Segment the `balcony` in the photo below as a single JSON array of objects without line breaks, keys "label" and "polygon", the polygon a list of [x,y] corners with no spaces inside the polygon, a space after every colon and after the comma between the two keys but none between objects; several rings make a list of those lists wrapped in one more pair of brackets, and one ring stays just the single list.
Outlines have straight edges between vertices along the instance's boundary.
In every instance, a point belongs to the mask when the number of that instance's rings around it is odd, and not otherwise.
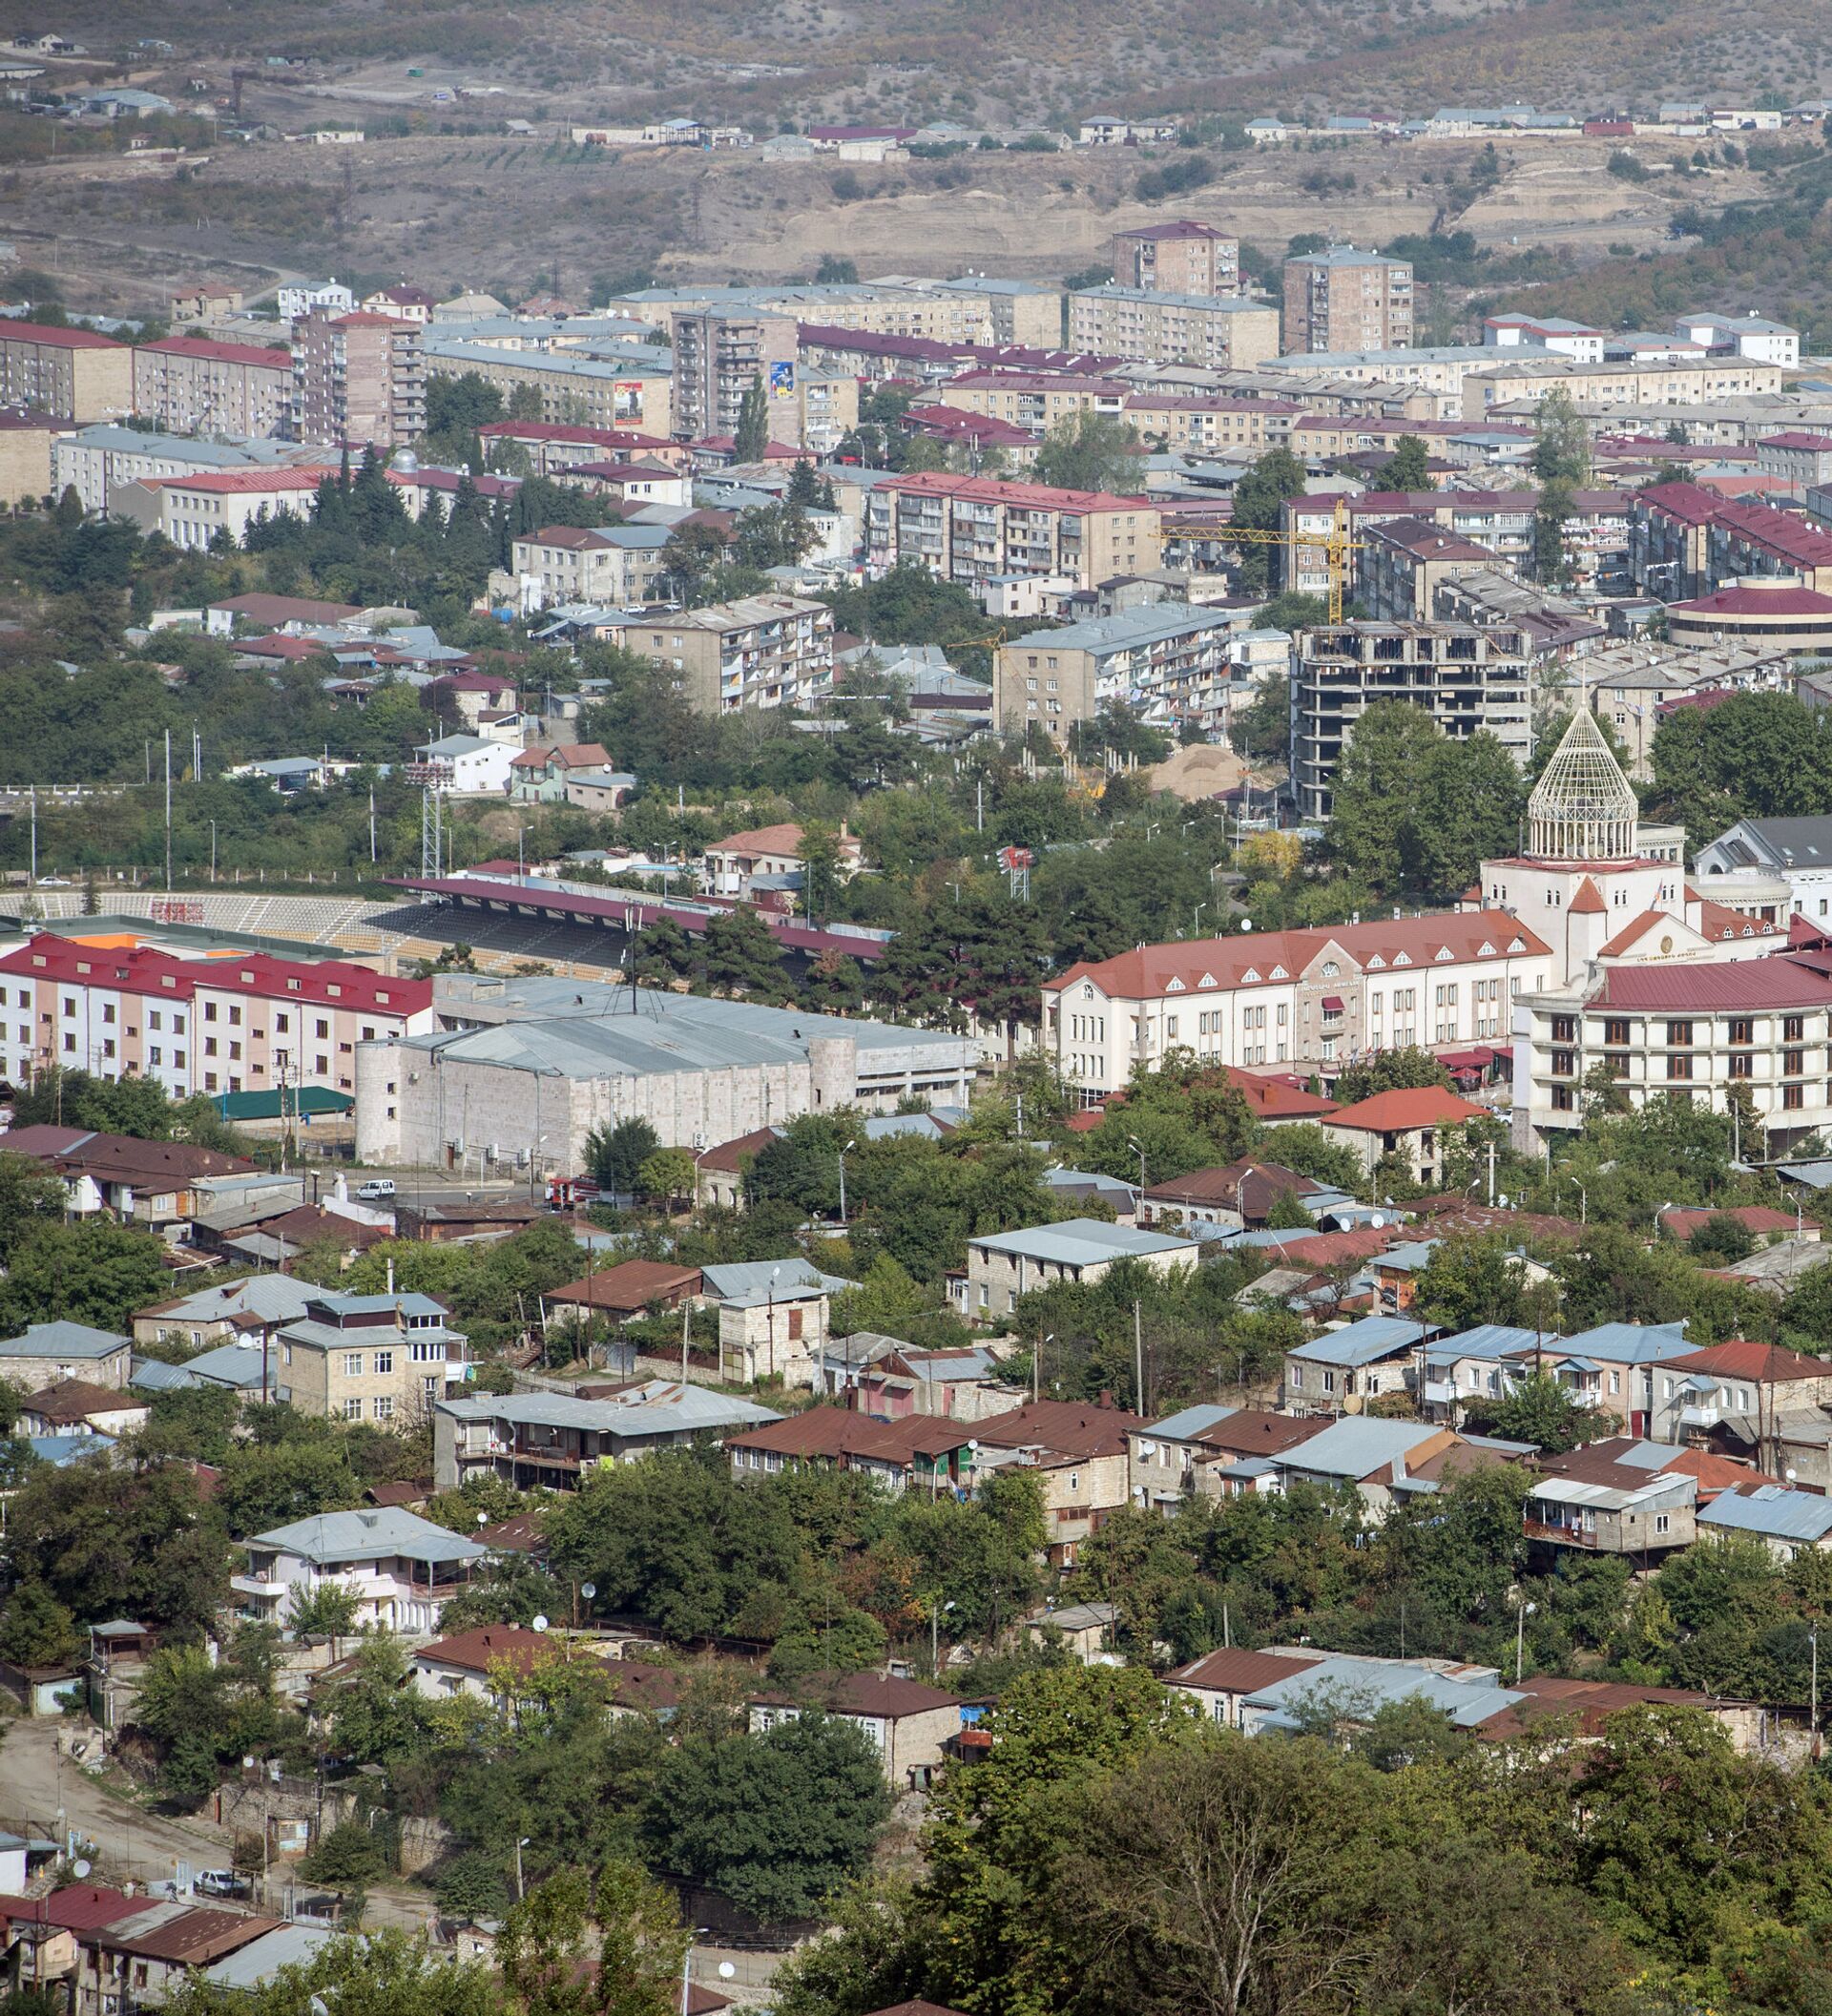
[{"label": "balcony", "polygon": [[1536,1521],[1529,1518],[1523,1521],[1523,1528],[1527,1537],[1560,1545],[1594,1548],[1601,1545],[1596,1531],[1573,1525]]}]

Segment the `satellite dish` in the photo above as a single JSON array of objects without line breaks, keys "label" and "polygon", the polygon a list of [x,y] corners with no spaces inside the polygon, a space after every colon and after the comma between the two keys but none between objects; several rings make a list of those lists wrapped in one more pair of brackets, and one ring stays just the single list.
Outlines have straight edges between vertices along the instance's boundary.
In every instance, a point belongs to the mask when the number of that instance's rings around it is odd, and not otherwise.
[{"label": "satellite dish", "polygon": [[73,1873],[80,1880],[85,1879],[91,1874],[93,1864],[87,1860],[80,1860],[73,1865]]},{"label": "satellite dish", "polygon": [[717,1971],[718,1976],[722,1980],[731,1980],[735,1978],[737,1970],[735,1964],[730,1960],[719,1962]]},{"label": "satellite dish", "polygon": [[588,1581],[581,1585],[581,1594],[589,1602],[595,1597],[596,1590],[594,1583]]},{"label": "satellite dish", "polygon": [[537,1632],[545,1632],[549,1627],[549,1618],[544,1614],[536,1614],[532,1621],[531,1628]]},{"label": "satellite dish", "polygon": [[1383,1214],[1377,1213],[1370,1217],[1370,1226],[1374,1229],[1383,1229],[1385,1223]]}]

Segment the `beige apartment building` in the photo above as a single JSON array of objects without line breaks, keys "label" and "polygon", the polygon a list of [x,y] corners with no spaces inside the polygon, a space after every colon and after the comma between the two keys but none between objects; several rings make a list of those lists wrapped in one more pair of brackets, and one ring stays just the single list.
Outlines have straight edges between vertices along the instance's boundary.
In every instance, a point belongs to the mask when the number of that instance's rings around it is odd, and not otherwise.
[{"label": "beige apartment building", "polygon": [[[744,319],[764,316],[885,336],[914,338],[954,344],[987,343],[999,341],[990,290],[968,279],[947,282],[903,276],[887,276],[864,283],[792,283],[738,288],[649,289],[621,299],[612,307],[656,312],[661,320],[677,314],[708,314]],[[1034,327],[1030,311],[1012,311],[1023,314],[1028,327]]]},{"label": "beige apartment building", "polygon": [[1537,404],[1554,389],[1566,390],[1574,402],[1603,409],[1701,405],[1721,400],[1780,393],[1784,376],[1782,365],[1738,355],[1676,360],[1655,364],[1629,362],[1584,364],[1563,356],[1548,354],[1466,374],[1463,384],[1463,418],[1478,421],[1496,408]]},{"label": "beige apartment building", "polygon": [[1160,512],[1145,499],[923,471],[897,477],[874,488],[866,499],[867,563],[876,573],[901,564],[916,564],[944,578],[969,584],[996,574],[1061,574],[1086,589],[1123,573],[1135,574],[1160,565],[1162,535]]},{"label": "beige apartment building", "polygon": [[191,336],[177,336],[137,347],[133,353],[135,414],[155,422],[162,432],[177,434],[239,434],[269,438],[285,433],[291,419],[295,368],[290,348],[266,348]]},{"label": "beige apartment building", "polygon": [[1228,613],[1169,603],[1131,608],[1018,637],[996,648],[993,660],[993,718],[1003,734],[1021,734],[1031,725],[1041,727],[1055,742],[1065,741],[1076,722],[1090,720],[1110,701],[1155,710],[1211,728],[1218,706],[1224,717],[1230,672],[1228,642],[1234,624]]},{"label": "beige apartment building", "polygon": [[447,1309],[434,1298],[421,1294],[402,1293],[361,1296],[327,1294],[311,1299],[302,1319],[282,1325],[276,1333],[276,1382],[290,1404],[303,1413],[350,1422],[364,1421],[405,1432],[429,1419],[433,1405],[447,1397],[448,1382],[464,1378],[466,1338],[448,1326]]},{"label": "beige apartment building", "polygon": [[74,423],[43,419],[28,414],[0,414],[0,504],[12,509],[29,499],[35,501],[54,494],[53,444],[67,438],[73,433]]},{"label": "beige apartment building", "polygon": [[791,397],[797,373],[797,324],[792,316],[707,308],[677,311],[670,322],[675,363],[674,430],[677,438],[692,441],[735,436],[744,398],[760,382],[765,387],[772,440],[784,440],[783,429],[798,424]]},{"label": "beige apartment building", "polygon": [[1059,373],[989,369],[965,371],[938,387],[932,397],[935,404],[1008,422],[1038,437],[1059,425],[1075,423],[1084,411],[1117,420],[1125,414],[1131,388],[1121,381]]},{"label": "beige apartment building", "polygon": [[52,418],[85,422],[123,418],[134,411],[133,352],[128,346],[88,329],[53,327],[0,318],[0,405],[26,407]]},{"label": "beige apartment building", "polygon": [[1239,240],[1210,225],[1187,218],[1167,223],[1150,224],[1115,233],[1110,244],[1114,283],[1118,287],[1176,295],[1203,296],[1234,295],[1239,287]]},{"label": "beige apartment building", "polygon": [[601,624],[596,633],[673,672],[673,682],[697,713],[709,716],[797,705],[831,689],[833,675],[833,613],[823,602],[785,595],[760,595],[670,614],[658,620],[648,617]]},{"label": "beige apartment building", "polygon": [[385,450],[412,442],[425,429],[425,361],[421,350],[422,331],[418,323],[364,312],[333,316],[320,311],[294,323],[293,431],[297,439],[311,443],[364,445]]},{"label": "beige apartment building", "polygon": [[219,535],[239,546],[251,523],[285,511],[307,517],[319,484],[336,469],[328,465],[322,467],[217,470],[186,476],[142,478],[117,485],[108,495],[109,516],[135,524],[145,533],[158,531],[186,551],[207,549]]},{"label": "beige apartment building", "polygon": [[635,430],[666,440],[672,432],[672,373],[647,361],[600,360],[558,352],[506,351],[487,343],[429,336],[422,343],[429,375],[477,376],[508,396],[521,385],[532,386],[540,397],[542,424]]},{"label": "beige apartment building", "polygon": [[1242,297],[1167,293],[1113,284],[1072,292],[1069,297],[1069,337],[1071,347],[1110,355],[1221,369],[1256,367],[1280,353],[1280,317],[1276,306]]},{"label": "beige apartment building", "polygon": [[1168,449],[1245,450],[1255,455],[1292,442],[1295,425],[1305,409],[1294,402],[1271,399],[1234,399],[1225,397],[1148,392],[1130,392],[1122,412],[1147,443],[1160,443]]},{"label": "beige apartment building", "polygon": [[1334,246],[1322,251],[1286,260],[1284,266],[1284,347],[1287,353],[1397,348],[1411,345],[1414,328],[1413,271],[1410,263],[1349,246]]}]

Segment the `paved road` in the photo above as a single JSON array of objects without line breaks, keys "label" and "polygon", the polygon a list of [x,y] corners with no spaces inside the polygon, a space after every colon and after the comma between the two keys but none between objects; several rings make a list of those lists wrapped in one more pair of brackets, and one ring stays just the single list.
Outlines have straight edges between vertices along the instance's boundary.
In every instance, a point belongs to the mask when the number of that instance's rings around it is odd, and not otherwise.
[{"label": "paved road", "polygon": [[[193,1870],[226,1865],[232,1844],[231,1831],[205,1819],[158,1816],[98,1785],[74,1762],[56,1754],[55,1738],[69,1725],[50,1720],[8,1722],[0,1751],[0,1824],[24,1835],[58,1838],[60,1805],[66,1825],[93,1842],[96,1881],[132,1877],[143,1882],[171,1879],[176,1862],[187,1862]],[[432,1914],[427,1893],[405,1888],[372,1888],[365,1923],[420,1929]],[[283,1910],[283,1893],[277,1883],[269,1906]]]}]

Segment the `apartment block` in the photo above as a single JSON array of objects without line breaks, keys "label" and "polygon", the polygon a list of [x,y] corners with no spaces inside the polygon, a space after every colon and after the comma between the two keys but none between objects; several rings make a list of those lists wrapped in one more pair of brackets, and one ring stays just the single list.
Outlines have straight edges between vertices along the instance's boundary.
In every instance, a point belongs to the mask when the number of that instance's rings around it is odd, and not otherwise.
[{"label": "apartment block", "polygon": [[1832,1125],[1832,986],[1822,954],[1804,952],[1730,962],[1605,966],[1569,989],[1528,996],[1520,1005],[1524,1022],[1515,1043],[1515,1139],[1534,1146],[1577,1129],[1583,1117],[1585,1075],[1600,1066],[1635,1107],[1661,1095],[1720,1112],[1746,1097],[1767,1133],[1766,1150],[1744,1134],[1745,1154],[1781,1154]]},{"label": "apartment block", "polygon": [[1413,273],[1410,263],[1349,246],[1337,246],[1287,260],[1284,265],[1284,345],[1286,352],[1322,352],[1410,346],[1414,328]]},{"label": "apartment block", "polygon": [[921,566],[943,578],[969,584],[999,574],[1062,574],[1085,589],[1122,573],[1137,573],[1159,565],[1162,538],[1160,513],[1145,499],[924,471],[893,478],[873,488],[866,500],[867,562],[875,573],[905,563]]},{"label": "apartment block", "polygon": [[744,397],[757,384],[764,384],[768,397],[772,439],[781,439],[781,427],[793,416],[783,413],[796,376],[797,324],[789,316],[708,308],[676,312],[670,321],[675,362],[674,431],[677,439],[692,441],[736,434]]},{"label": "apartment block", "polygon": [[428,335],[422,344],[429,375],[476,376],[496,386],[506,398],[521,385],[532,386],[541,398],[541,422],[607,429],[635,429],[666,440],[672,429],[672,377],[669,369],[641,358],[607,360],[557,352],[506,350],[486,343]]},{"label": "apartment block", "polygon": [[1062,290],[1057,286],[1042,282],[975,276],[964,279],[921,283],[936,294],[958,297],[977,307],[984,301],[989,326],[987,340],[995,344],[1054,348],[1060,342]]},{"label": "apartment block", "polygon": [[290,423],[294,384],[293,357],[289,348],[269,349],[193,336],[178,336],[140,346],[133,352],[134,404],[135,415],[173,434],[231,434],[267,438],[286,433]]},{"label": "apartment block", "polygon": [[88,329],[53,327],[0,318],[0,405],[28,407],[50,418],[86,422],[122,418],[134,411],[133,352],[128,346]]},{"label": "apartment block", "polygon": [[1302,820],[1322,822],[1330,813],[1332,781],[1352,728],[1368,707],[1387,698],[1423,707],[1448,736],[1462,739],[1482,731],[1493,735],[1524,768],[1530,747],[1531,656],[1519,631],[1447,624],[1366,621],[1299,633],[1295,643],[1291,698],[1291,768],[1293,792]]},{"label": "apartment block", "polygon": [[501,443],[518,447],[528,456],[531,474],[553,478],[582,465],[613,465],[637,462],[686,470],[691,459],[684,446],[634,428],[620,428],[551,422],[505,421],[485,424],[478,431],[486,453]]},{"label": "apartment block", "polygon": [[998,340],[989,291],[968,278],[945,284],[907,276],[885,276],[867,282],[821,284],[810,282],[745,287],[653,288],[620,297],[611,306],[653,313],[661,321],[677,314],[727,316],[741,320],[769,316],[875,334],[955,343],[983,343]]},{"label": "apartment block", "polygon": [[1056,426],[1075,423],[1084,412],[1116,420],[1124,417],[1131,388],[1122,381],[1059,372],[989,369],[965,371],[937,388],[933,400],[941,405],[1007,422],[1038,438]]},{"label": "apartment block", "polygon": [[596,632],[673,673],[673,683],[697,713],[711,716],[798,705],[831,690],[833,675],[833,612],[822,602],[786,595],[761,595],[669,614],[662,618],[612,618],[594,627]]},{"label": "apartment block", "polygon": [[104,512],[111,493],[121,484],[149,478],[171,477],[282,465],[301,452],[273,443],[249,444],[198,440],[107,423],[79,428],[64,427],[52,447],[52,480],[57,496],[73,486],[86,511]]},{"label": "apartment block", "polygon": [[296,439],[310,443],[361,445],[385,450],[413,441],[425,430],[425,364],[420,324],[359,311],[340,316],[313,313],[294,324],[294,382],[292,428]]},{"label": "apartment block", "polygon": [[1532,357],[1466,376],[1463,386],[1463,418],[1477,421],[1500,406],[1535,405],[1554,389],[1564,389],[1581,407],[1591,404],[1605,411],[1669,405],[1688,406],[1781,392],[1785,367],[1763,359],[1730,355],[1679,359],[1659,363],[1615,362],[1585,364],[1557,355]]},{"label": "apartment block", "polygon": [[1718,588],[1757,580],[1788,580],[1822,594],[1832,592],[1832,533],[1800,516],[1759,502],[1732,500],[1687,481],[1654,486],[1634,494],[1630,530],[1630,564],[1635,588],[1670,602],[1704,595]]},{"label": "apartment block", "polygon": [[14,508],[26,501],[62,494],[54,488],[53,470],[56,445],[73,432],[73,423],[47,419],[28,414],[0,413],[0,505]]},{"label": "apartment block", "polygon": [[1103,706],[1114,702],[1162,717],[1168,722],[1193,721],[1206,732],[1225,720],[1230,672],[1229,643],[1234,625],[1227,613],[1155,603],[1022,636],[997,647],[993,657],[994,720],[1002,733],[1018,734],[1038,725],[1055,741],[1065,741],[1075,722],[1093,719]]},{"label": "apartment block", "polygon": [[1323,1066],[1388,1047],[1442,1047],[1506,1040],[1515,998],[1544,987],[1552,969],[1551,948],[1518,919],[1504,912],[1483,912],[1414,917],[1146,946],[1106,961],[1079,963],[1043,987],[1039,1046],[1088,1100],[1125,1087],[1135,1067],[1156,1068],[1172,1051],[1188,1050],[1206,1066]]},{"label": "apartment block", "polygon": [[1459,533],[1418,519],[1401,518],[1371,526],[1360,531],[1360,550],[1354,553],[1354,598],[1370,619],[1391,622],[1428,621],[1435,615],[1437,589],[1495,566],[1496,554]]},{"label": "apartment block", "polygon": [[1256,457],[1269,447],[1292,445],[1295,424],[1303,416],[1304,408],[1294,402],[1266,398],[1232,398],[1217,395],[1130,392],[1123,413],[1145,441],[1175,450],[1244,450]]},{"label": "apartment block", "polygon": [[41,934],[0,960],[0,1074],[18,1084],[55,1065],[112,1079],[144,1077],[160,1084],[176,1098],[204,1092],[315,1088],[350,1092],[356,1044],[420,1032],[432,1028],[430,983],[391,977],[334,960],[311,965],[259,954],[224,959],[181,959],[149,946],[120,952]]},{"label": "apartment block", "polygon": [[1222,296],[1236,294],[1239,284],[1239,240],[1212,226],[1191,219],[1146,225],[1114,234],[1110,247],[1114,282],[1120,288],[1185,296]]},{"label": "apartment block", "polygon": [[219,535],[239,546],[251,523],[285,511],[307,516],[320,482],[336,468],[327,466],[207,471],[192,475],[136,479],[118,486],[108,494],[109,515],[135,525],[144,532],[158,531],[186,551],[207,549]]},{"label": "apartment block", "polygon": [[1243,297],[1161,292],[1111,284],[1073,292],[1069,297],[1069,338],[1071,346],[1117,356],[1220,369],[1255,367],[1276,356],[1280,349],[1280,316],[1274,305]]}]

